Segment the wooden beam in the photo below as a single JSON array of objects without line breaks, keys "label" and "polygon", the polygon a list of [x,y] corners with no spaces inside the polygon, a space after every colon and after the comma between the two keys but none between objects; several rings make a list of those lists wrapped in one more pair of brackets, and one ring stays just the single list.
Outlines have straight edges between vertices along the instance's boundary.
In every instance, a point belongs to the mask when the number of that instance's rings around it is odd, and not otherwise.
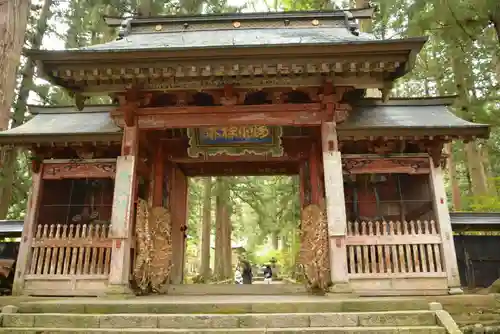
[{"label": "wooden beam", "polygon": [[228,162],[223,165],[215,162],[208,162],[186,163],[180,164],[180,166],[187,176],[242,176],[273,175],[294,175],[299,174],[299,161],[289,162],[279,162],[271,161],[255,163],[240,162]]},{"label": "wooden beam", "polygon": [[[308,104],[255,105],[233,105],[202,107],[198,106],[176,107],[142,108],[135,111],[140,129],[158,129],[215,126],[242,125],[260,125],[283,126],[308,126],[319,125],[327,116],[322,112],[320,103],[310,103]],[[120,106],[117,110],[112,112],[111,115],[117,124],[122,127],[126,125],[123,112]]]}]

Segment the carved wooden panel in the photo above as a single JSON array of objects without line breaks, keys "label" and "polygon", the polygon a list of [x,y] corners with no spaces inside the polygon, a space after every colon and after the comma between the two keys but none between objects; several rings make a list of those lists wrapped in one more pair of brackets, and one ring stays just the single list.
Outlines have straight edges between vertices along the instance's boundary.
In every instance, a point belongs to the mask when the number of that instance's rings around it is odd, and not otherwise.
[{"label": "carved wooden panel", "polygon": [[344,157],[342,159],[342,164],[343,172],[349,174],[395,173],[416,174],[428,174],[430,171],[429,157],[361,157]]},{"label": "carved wooden panel", "polygon": [[215,156],[219,155],[240,156],[248,154],[261,155],[269,155],[275,157],[282,157],[284,151],[281,141],[282,131],[281,127],[270,127],[263,125],[257,125],[253,126],[241,126],[213,127],[188,129],[189,142],[188,155],[194,158],[201,156]]},{"label": "carved wooden panel", "polygon": [[67,162],[45,162],[43,165],[42,179],[67,179],[90,178],[114,178],[116,171],[116,162],[112,161],[94,161],[90,162],[88,161],[70,160]]}]

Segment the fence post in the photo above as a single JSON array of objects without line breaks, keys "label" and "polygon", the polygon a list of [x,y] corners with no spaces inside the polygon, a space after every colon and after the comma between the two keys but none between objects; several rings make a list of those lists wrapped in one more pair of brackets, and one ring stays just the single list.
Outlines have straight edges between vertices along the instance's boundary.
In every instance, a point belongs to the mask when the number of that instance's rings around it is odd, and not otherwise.
[{"label": "fence post", "polygon": [[42,186],[43,181],[42,178],[42,174],[43,164],[40,164],[38,169],[32,171],[32,179],[31,192],[28,199],[27,212],[25,216],[23,229],[17,261],[12,293],[14,295],[22,295],[24,288],[24,276],[25,276],[31,261],[32,245],[33,238],[36,231],[35,225],[36,227],[39,205],[41,200]]},{"label": "fence post", "polygon": [[440,234],[442,239],[443,259],[445,270],[447,274],[448,286],[450,294],[458,294],[463,293],[461,288],[454,242],[446,194],[444,183],[443,171],[441,166],[435,166],[432,158],[430,158],[430,175],[431,187],[433,194],[433,204],[438,224]]}]

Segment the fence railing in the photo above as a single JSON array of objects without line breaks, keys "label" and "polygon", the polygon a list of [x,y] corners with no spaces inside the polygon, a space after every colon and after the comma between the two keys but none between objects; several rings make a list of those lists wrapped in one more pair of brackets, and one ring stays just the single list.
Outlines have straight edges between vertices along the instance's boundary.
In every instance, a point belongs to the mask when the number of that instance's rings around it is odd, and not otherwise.
[{"label": "fence railing", "polygon": [[348,222],[346,239],[348,271],[350,278],[427,277],[444,276],[443,263],[441,247],[442,239],[435,221],[426,221],[388,221]]},{"label": "fence railing", "polygon": [[110,265],[112,242],[109,236],[109,224],[105,223],[100,223],[96,224],[77,224],[63,225],[59,224],[43,225],[38,225],[32,244],[32,256],[29,270],[29,274],[40,277],[51,276],[71,276],[73,275],[84,276],[107,277],[110,270]]}]

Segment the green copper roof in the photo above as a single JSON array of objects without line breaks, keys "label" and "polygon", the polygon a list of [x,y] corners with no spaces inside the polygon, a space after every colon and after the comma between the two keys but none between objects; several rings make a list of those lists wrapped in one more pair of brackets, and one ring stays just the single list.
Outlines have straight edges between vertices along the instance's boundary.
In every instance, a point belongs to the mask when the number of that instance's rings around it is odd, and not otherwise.
[{"label": "green copper roof", "polygon": [[[489,125],[472,123],[456,116],[447,109],[449,102],[442,99],[418,99],[392,100],[386,103],[373,99],[365,99],[355,106],[346,121],[336,127],[340,137],[373,135],[377,136],[394,135],[398,132],[404,131],[404,135],[438,135],[487,137],[489,133]],[[74,107],[29,107],[35,115],[31,120],[16,128],[0,132],[0,144],[51,142],[92,141],[105,140],[118,140],[121,136],[121,129],[114,124],[109,115],[109,111],[113,109],[113,106],[87,106],[83,112],[76,111]]]},{"label": "green copper roof", "polygon": [[359,131],[369,132],[373,135],[382,136],[398,129],[415,130],[422,130],[422,134],[434,135],[469,136],[487,137],[489,133],[489,125],[474,123],[462,119],[449,111],[447,106],[451,104],[452,99],[448,98],[430,98],[428,99],[394,99],[384,103],[377,99],[365,99],[355,105],[347,120],[337,127],[340,134],[354,134]]},{"label": "green copper roof", "polygon": [[115,50],[119,51],[154,50],[227,47],[264,46],[327,44],[325,45],[370,42],[376,39],[370,34],[361,33],[357,37],[344,28],[322,28],[308,27],[306,28],[256,29],[197,31],[154,33],[144,33],[130,34],[122,39],[103,44],[99,44],[78,49],[89,51],[108,51]]},{"label": "green copper roof", "polygon": [[[108,51],[173,50],[203,48],[230,48],[263,46],[270,47],[275,46],[326,45],[377,42],[377,39],[371,34],[359,32],[357,19],[370,19],[373,14],[373,8],[354,10],[340,10],[320,12],[316,11],[307,12],[254,13],[186,16],[142,17],[137,17],[124,19],[114,18],[106,18],[107,23],[111,26],[120,26],[119,35],[116,41],[75,49],[82,51]],[[387,40],[378,42],[397,42],[402,40]]]},{"label": "green copper roof", "polygon": [[79,112],[73,107],[30,107],[30,110],[34,115],[32,119],[18,127],[0,132],[0,144],[6,145],[19,143],[58,142],[85,141],[112,141],[121,138],[121,129],[114,124],[109,115],[110,106],[97,107],[91,106],[83,112]]}]

